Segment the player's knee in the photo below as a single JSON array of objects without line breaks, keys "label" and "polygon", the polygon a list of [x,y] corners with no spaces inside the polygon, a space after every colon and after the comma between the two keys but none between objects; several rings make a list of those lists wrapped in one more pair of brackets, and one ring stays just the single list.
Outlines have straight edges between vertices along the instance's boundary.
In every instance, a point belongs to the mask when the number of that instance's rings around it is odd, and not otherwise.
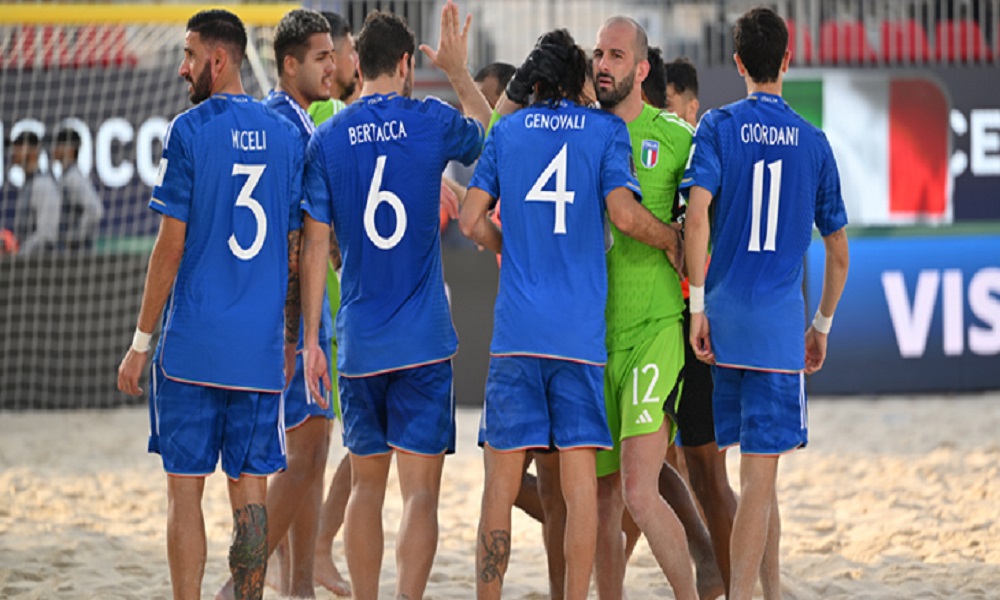
[{"label": "player's knee", "polygon": [[410,512],[417,511],[422,514],[430,515],[436,518],[438,503],[438,496],[432,489],[426,488],[412,491],[408,493],[404,499],[405,508]]},{"label": "player's knee", "polygon": [[658,489],[643,482],[639,478],[631,477],[624,480],[622,487],[622,497],[624,504],[636,522],[640,524],[644,523],[654,511],[655,503],[662,502]]}]

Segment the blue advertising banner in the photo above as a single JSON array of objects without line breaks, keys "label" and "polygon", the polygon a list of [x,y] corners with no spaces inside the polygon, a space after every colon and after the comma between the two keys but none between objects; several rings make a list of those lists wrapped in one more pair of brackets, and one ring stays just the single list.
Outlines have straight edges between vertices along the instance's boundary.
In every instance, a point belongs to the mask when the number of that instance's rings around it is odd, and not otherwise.
[{"label": "blue advertising banner", "polygon": [[[859,237],[851,240],[851,269],[829,341],[828,356],[823,370],[808,379],[811,394],[844,394],[958,392],[1000,388],[1000,234],[942,235]],[[821,294],[825,252],[822,240],[816,239],[807,254],[806,296],[810,315],[814,314]]]}]

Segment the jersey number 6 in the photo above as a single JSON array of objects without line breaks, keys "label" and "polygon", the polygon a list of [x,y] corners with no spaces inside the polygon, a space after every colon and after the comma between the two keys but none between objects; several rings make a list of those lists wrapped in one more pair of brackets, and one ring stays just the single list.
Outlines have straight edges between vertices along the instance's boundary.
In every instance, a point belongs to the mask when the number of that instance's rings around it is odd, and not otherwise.
[{"label": "jersey number 6", "polygon": [[[395,194],[387,190],[380,190],[386,161],[386,155],[378,156],[375,171],[370,186],[364,212],[364,225],[366,234],[375,246],[383,250],[389,250],[398,245],[405,233],[407,225],[407,215],[401,199]],[[378,231],[375,224],[375,217],[378,206],[382,203],[388,203],[395,213],[396,219],[396,225],[392,235],[387,238],[382,236]]]}]

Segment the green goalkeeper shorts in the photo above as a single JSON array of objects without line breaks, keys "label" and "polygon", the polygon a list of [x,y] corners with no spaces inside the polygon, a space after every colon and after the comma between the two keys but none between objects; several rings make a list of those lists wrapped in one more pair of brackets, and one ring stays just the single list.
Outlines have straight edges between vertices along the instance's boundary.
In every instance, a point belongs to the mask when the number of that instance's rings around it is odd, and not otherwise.
[{"label": "green goalkeeper shorts", "polygon": [[684,345],[682,322],[678,321],[669,324],[657,323],[660,329],[656,335],[647,338],[631,348],[609,353],[604,378],[604,392],[608,424],[614,444],[612,450],[598,450],[596,459],[597,477],[615,474],[621,467],[621,439],[653,433],[659,430],[664,421],[668,417],[668,436],[672,440],[676,431],[676,411],[682,385],[681,374],[684,362]]}]

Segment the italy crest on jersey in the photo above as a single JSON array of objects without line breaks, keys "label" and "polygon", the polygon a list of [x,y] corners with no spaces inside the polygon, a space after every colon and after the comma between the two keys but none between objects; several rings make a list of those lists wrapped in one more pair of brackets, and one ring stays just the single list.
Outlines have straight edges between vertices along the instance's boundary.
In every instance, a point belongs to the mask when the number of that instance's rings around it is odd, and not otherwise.
[{"label": "italy crest on jersey", "polygon": [[641,147],[641,162],[644,167],[648,169],[655,167],[658,161],[659,149],[659,142],[655,140],[643,140]]}]

